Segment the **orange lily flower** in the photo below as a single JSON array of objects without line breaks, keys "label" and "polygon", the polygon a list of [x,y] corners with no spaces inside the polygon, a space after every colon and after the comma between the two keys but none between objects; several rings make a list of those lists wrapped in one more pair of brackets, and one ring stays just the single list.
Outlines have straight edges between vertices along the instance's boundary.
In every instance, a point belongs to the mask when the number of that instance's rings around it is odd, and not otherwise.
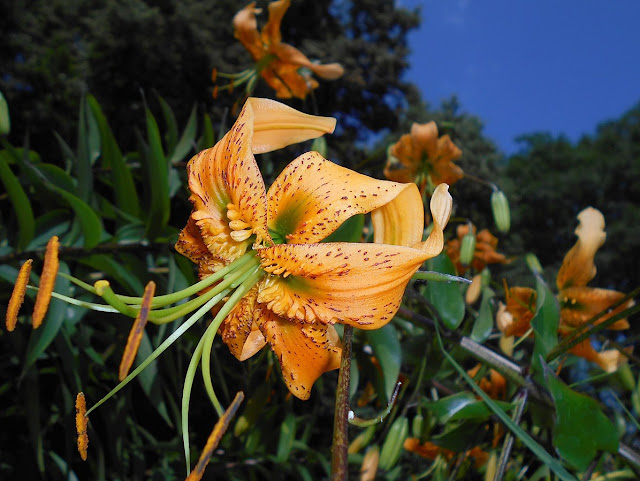
[{"label": "orange lily flower", "polygon": [[[624,293],[613,290],[587,287],[586,285],[595,277],[596,271],[594,260],[595,253],[603,244],[606,238],[604,218],[600,211],[590,207],[580,212],[577,217],[580,222],[575,232],[578,237],[576,244],[569,250],[557,275],[556,284],[559,292],[560,310],[559,334],[565,336],[583,325],[594,316],[625,297]],[[535,312],[536,292],[529,288],[515,287],[508,290],[507,305],[500,305],[497,317],[497,325],[505,336],[521,336],[529,329],[531,320]],[[616,349],[596,352],[588,339],[569,350],[574,354],[596,363],[605,370],[609,372],[615,371],[620,364],[627,359]],[[635,302],[631,299],[599,318],[596,325],[624,310],[633,306]],[[630,328],[627,318],[617,321],[607,328],[614,330],[622,330]]]},{"label": "orange lily flower", "polygon": [[[232,310],[219,329],[232,354],[241,360],[249,358],[268,342],[279,360],[285,382],[292,393],[300,399],[308,399],[313,382],[324,372],[338,367],[342,349],[333,324],[342,323],[365,329],[374,329],[384,326],[396,313],[408,281],[425,260],[437,255],[443,248],[443,230],[449,218],[452,202],[446,184],[437,188],[431,200],[434,228],[428,239],[421,243],[424,215],[421,198],[416,186],[372,179],[326,160],[315,151],[303,154],[287,166],[267,192],[254,156],[333,131],[335,119],[307,115],[272,100],[249,98],[232,128],[215,146],[196,155],[187,165],[193,211],[175,246],[178,251],[198,264],[200,277],[206,277],[244,255],[255,257],[259,263],[260,279]],[[371,244],[320,242],[354,214],[371,212],[375,242]]]},{"label": "orange lily flower", "polygon": [[[485,268],[487,264],[500,263],[508,263],[509,261],[504,254],[496,252],[498,239],[490,233],[486,228],[476,234],[476,240],[475,249],[472,262],[469,264],[476,272],[480,272]],[[446,250],[447,254],[455,265],[458,273],[463,274],[469,268],[460,262],[460,250],[464,236],[469,233],[469,224],[464,223],[458,226],[456,231],[457,237],[453,239],[448,240],[446,244]],[[475,234],[476,228],[472,224],[472,230]]]},{"label": "orange lily flower", "polygon": [[233,19],[234,35],[249,52],[259,67],[260,74],[269,86],[273,88],[278,98],[289,98],[294,97],[304,99],[309,92],[318,87],[318,82],[308,73],[301,73],[299,69],[304,68],[324,79],[333,80],[341,77],[345,71],[339,63],[321,65],[312,62],[296,48],[281,41],[280,25],[283,17],[290,5],[290,0],[280,0],[269,3],[269,17],[261,32],[258,32],[256,16],[262,10],[255,7],[255,2],[251,3],[237,13]]},{"label": "orange lily flower", "polygon": [[442,183],[453,184],[462,178],[464,174],[461,168],[452,162],[462,156],[462,151],[453,143],[448,135],[438,137],[438,130],[434,121],[423,124],[413,123],[410,134],[403,135],[398,142],[390,146],[388,153],[388,158],[384,173],[385,177],[395,182],[414,182],[419,186],[421,194],[425,192],[427,185],[434,186]]},{"label": "orange lily flower", "polygon": [[[429,460],[435,460],[438,456],[442,455],[445,459],[450,460],[455,457],[458,453],[455,452],[437,445],[429,441],[422,443],[420,442],[419,438],[409,437],[404,442],[403,446],[405,450],[411,452]],[[487,452],[476,446],[471,449],[464,454],[465,458],[470,457],[474,459],[474,466],[477,468],[484,466],[487,462],[489,458],[489,454]]]}]

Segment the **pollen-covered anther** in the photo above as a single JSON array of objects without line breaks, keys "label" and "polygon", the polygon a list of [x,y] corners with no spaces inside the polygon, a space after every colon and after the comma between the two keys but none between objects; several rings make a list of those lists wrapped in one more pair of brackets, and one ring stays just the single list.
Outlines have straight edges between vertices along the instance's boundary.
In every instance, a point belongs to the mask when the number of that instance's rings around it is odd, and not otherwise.
[{"label": "pollen-covered anther", "polygon": [[86,462],[89,442],[87,432],[88,419],[86,415],[87,411],[85,397],[81,391],[77,396],[75,405],[76,409],[76,419],[77,441],[77,445],[79,453],[82,459]]},{"label": "pollen-covered anther", "polygon": [[6,327],[7,331],[14,331],[17,321],[19,310],[23,303],[31,270],[32,263],[32,259],[28,259],[22,266],[19,272],[6,312]]},{"label": "pollen-covered anther", "polygon": [[40,281],[39,289],[36,298],[32,319],[33,328],[36,329],[40,326],[47,312],[55,284],[59,266],[58,252],[59,248],[59,240],[57,236],[53,236],[47,243],[44,259],[44,263]]},{"label": "pollen-covered anther", "polygon": [[253,235],[253,230],[250,224],[242,220],[242,215],[234,204],[230,203],[227,206],[227,217],[229,220],[229,226],[231,230],[230,235],[233,240],[237,242],[241,242],[246,240]]}]

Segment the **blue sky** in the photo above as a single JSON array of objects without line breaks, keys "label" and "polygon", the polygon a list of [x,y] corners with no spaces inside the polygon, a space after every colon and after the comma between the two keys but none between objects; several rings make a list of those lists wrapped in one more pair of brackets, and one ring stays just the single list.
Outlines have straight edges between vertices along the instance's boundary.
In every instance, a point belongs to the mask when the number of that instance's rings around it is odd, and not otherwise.
[{"label": "blue sky", "polygon": [[479,116],[485,124],[485,134],[495,142],[503,152],[510,154],[518,150],[514,138],[520,134],[542,131],[565,135],[574,142],[583,134],[594,132],[598,123],[618,117],[640,100],[640,0],[555,0],[416,0],[403,2],[409,6],[421,5],[423,21],[420,30],[410,33],[411,65],[407,78],[420,87],[426,100],[434,106],[457,93],[463,110]]}]

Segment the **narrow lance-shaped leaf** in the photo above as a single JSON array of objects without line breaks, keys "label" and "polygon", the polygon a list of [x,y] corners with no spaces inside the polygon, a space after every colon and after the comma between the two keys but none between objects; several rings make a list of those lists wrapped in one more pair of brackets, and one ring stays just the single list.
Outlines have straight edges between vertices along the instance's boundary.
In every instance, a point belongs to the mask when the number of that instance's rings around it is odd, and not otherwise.
[{"label": "narrow lance-shaped leaf", "polygon": [[169,217],[170,200],[169,193],[169,173],[168,164],[163,149],[160,135],[156,120],[148,108],[146,110],[146,118],[148,145],[148,151],[145,157],[147,172],[148,186],[150,194],[150,198],[149,215],[147,221],[147,229],[149,237],[153,238],[159,234],[167,224]]},{"label": "narrow lance-shaped leaf", "polygon": [[172,150],[170,149],[171,154],[169,156],[169,164],[174,164],[184,160],[185,157],[194,146],[197,127],[196,106],[194,105],[185,128],[180,139]]},{"label": "narrow lance-shaped leaf", "polygon": [[15,212],[18,224],[17,241],[17,249],[22,250],[26,247],[33,237],[35,233],[35,221],[31,204],[17,177],[12,173],[8,160],[8,153],[4,151],[0,153],[0,179],[4,185]]},{"label": "narrow lance-shaped leaf", "polygon": [[[425,290],[425,296],[437,310],[440,316],[447,327],[451,329],[457,328],[464,317],[465,309],[464,300],[458,283],[433,282],[429,282]],[[439,272],[452,275],[456,274],[454,266],[447,254],[443,253],[438,256],[427,261],[425,265],[428,270]]]},{"label": "narrow lance-shaped leaf", "polygon": [[531,321],[531,325],[535,333],[535,341],[532,365],[534,372],[541,373],[540,358],[544,358],[557,344],[557,337],[559,318],[559,306],[555,297],[550,289],[540,276],[536,276],[536,312]]},{"label": "narrow lance-shaped leaf", "polygon": [[380,365],[383,375],[386,400],[390,400],[394,390],[399,376],[402,359],[402,351],[395,328],[390,324],[376,330],[366,331],[367,340],[371,346],[373,352]]},{"label": "narrow lance-shaped leaf", "polygon": [[124,159],[106,119],[96,99],[92,96],[88,96],[87,101],[97,122],[100,132],[102,157],[101,162],[103,168],[110,170],[115,199],[115,205],[121,210],[128,214],[138,217],[140,213],[139,201],[132,175],[130,169]]}]

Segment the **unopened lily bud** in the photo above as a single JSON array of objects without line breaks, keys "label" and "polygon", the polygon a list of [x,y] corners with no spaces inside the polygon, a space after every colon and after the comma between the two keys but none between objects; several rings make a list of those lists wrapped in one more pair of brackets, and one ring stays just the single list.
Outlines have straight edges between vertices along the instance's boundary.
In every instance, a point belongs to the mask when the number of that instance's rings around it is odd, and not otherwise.
[{"label": "unopened lily bud", "polygon": [[485,473],[485,481],[491,481],[494,479],[497,469],[497,462],[498,460],[496,451],[492,451],[488,460]]},{"label": "unopened lily bud", "polygon": [[319,137],[314,139],[313,144],[312,142],[311,150],[317,152],[321,155],[326,158],[327,156],[327,143],[324,137]]},{"label": "unopened lily bud", "polygon": [[10,131],[10,121],[8,105],[1,91],[0,94],[0,135],[8,135]]},{"label": "unopened lily bud", "polygon": [[508,200],[503,192],[499,190],[495,190],[491,196],[491,203],[495,224],[498,230],[503,233],[509,232],[510,227],[510,210]]},{"label": "unopened lily bud", "polygon": [[483,282],[482,281],[482,274],[476,274],[472,279],[472,281],[467,290],[465,296],[465,301],[468,305],[472,305],[477,301],[480,296],[481,291]]},{"label": "unopened lily bud", "polygon": [[630,367],[626,362],[619,367],[617,372],[621,382],[626,389],[633,392],[636,387],[636,382]]},{"label": "unopened lily bud", "polygon": [[424,419],[422,415],[418,414],[413,418],[412,423],[412,427],[411,432],[413,437],[419,438],[421,437],[424,424]]},{"label": "unopened lily bud", "polygon": [[469,232],[464,236],[461,243],[460,252],[460,261],[462,265],[469,265],[473,260],[475,251],[476,243],[476,237],[474,233],[469,228]]},{"label": "unopened lily bud", "polygon": [[379,462],[380,455],[380,451],[378,445],[374,445],[367,449],[360,471],[360,481],[373,481],[376,477],[377,470]]},{"label": "unopened lily bud", "polygon": [[393,468],[397,462],[399,457],[409,430],[408,420],[406,417],[402,417],[395,420],[388,433],[381,450],[379,466],[385,470],[389,470]]},{"label": "unopened lily bud", "polygon": [[529,253],[525,255],[525,260],[530,270],[535,274],[541,274],[543,270],[543,269],[537,257],[533,253]]},{"label": "unopened lily bud", "polygon": [[350,444],[348,448],[348,453],[353,454],[358,453],[363,447],[367,446],[373,437],[375,430],[375,426],[369,426],[357,436],[354,439]]}]

